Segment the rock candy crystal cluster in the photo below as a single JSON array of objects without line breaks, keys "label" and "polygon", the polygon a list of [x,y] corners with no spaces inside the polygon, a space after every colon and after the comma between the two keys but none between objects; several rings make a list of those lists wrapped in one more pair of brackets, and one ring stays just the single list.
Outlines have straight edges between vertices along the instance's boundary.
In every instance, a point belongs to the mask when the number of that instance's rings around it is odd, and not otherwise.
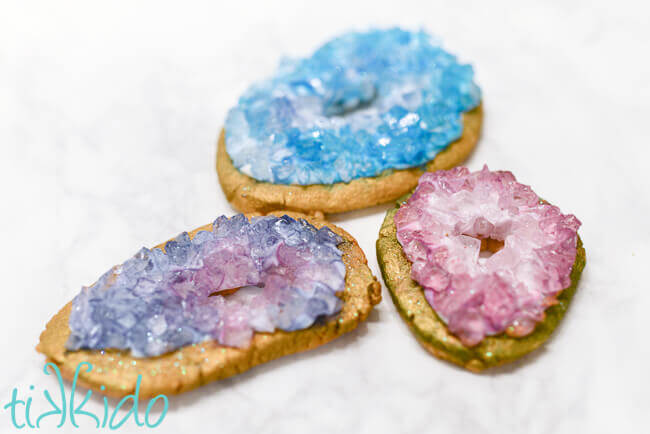
[{"label": "rock candy crystal cluster", "polygon": [[273,77],[255,84],[244,93],[235,107],[229,111],[225,125],[227,151],[237,169],[258,180],[281,184],[327,184],[349,181],[356,178],[376,176],[389,169],[402,169],[423,165],[461,136],[462,130],[462,113],[477,106],[481,97],[479,87],[474,83],[472,67],[459,62],[426,33],[390,29],[346,34],[327,42],[310,57],[284,61]]},{"label": "rock candy crystal cluster", "polygon": [[69,322],[71,334],[67,344],[68,349],[128,349],[134,357],[156,356],[190,344],[213,339],[224,345],[242,347],[248,344],[254,332],[272,332],[277,329],[292,331],[309,327],[320,317],[331,315],[340,311],[341,301],[335,293],[344,289],[346,272],[341,252],[337,247],[343,240],[326,227],[317,229],[306,221],[274,216],[257,217],[249,221],[243,214],[230,218],[220,217],[214,222],[212,231],[200,231],[192,239],[186,232],[166,243],[163,250],[142,248],[135,256],[108,271],[92,286],[83,288],[74,300]]},{"label": "rock candy crystal cluster", "polygon": [[[511,335],[522,336],[532,332],[537,322],[544,320],[544,309],[556,302],[556,295],[571,284],[570,274],[576,257],[577,230],[581,224],[575,216],[562,214],[557,207],[542,202],[529,186],[518,183],[511,172],[490,171],[485,166],[482,171],[471,173],[465,168],[423,174],[415,192],[395,215],[398,239],[412,265],[412,278],[424,288],[427,300],[451,331],[467,346],[478,344],[485,336],[506,332]],[[503,247],[489,257],[481,254],[481,240],[503,241]]]}]

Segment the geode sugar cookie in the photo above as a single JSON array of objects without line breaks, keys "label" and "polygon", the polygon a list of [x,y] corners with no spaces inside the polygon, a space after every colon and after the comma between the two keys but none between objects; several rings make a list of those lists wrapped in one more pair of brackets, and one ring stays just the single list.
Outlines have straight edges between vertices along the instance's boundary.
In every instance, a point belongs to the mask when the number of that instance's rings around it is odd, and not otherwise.
[{"label": "geode sugar cookie", "polygon": [[366,258],[354,239],[343,230],[320,219],[299,214],[279,212],[265,216],[238,215],[232,218],[220,217],[215,222],[179,236],[152,249],[143,248],[135,256],[104,274],[95,284],[87,287],[50,320],[41,336],[37,349],[58,366],[65,378],[72,378],[79,363],[88,361],[94,368],[89,372],[80,372],[79,383],[115,397],[133,393],[140,375],[140,397],[180,393],[207,383],[243,372],[254,366],[285,355],[314,348],[354,329],[381,299],[380,286],[368,268]]},{"label": "geode sugar cookie", "polygon": [[486,167],[481,171],[472,173],[463,168],[424,174],[413,194],[401,201],[401,205],[387,213],[377,241],[377,255],[384,279],[397,308],[421,344],[434,355],[475,371],[514,360],[540,346],[550,335],[564,315],[572,298],[585,263],[585,252],[577,232],[580,223],[575,216],[562,214],[558,208],[543,201],[527,186],[520,184],[510,172],[490,171]]},{"label": "geode sugar cookie", "polygon": [[274,76],[251,87],[229,112],[218,143],[217,166],[220,182],[228,200],[240,211],[266,211],[279,208],[308,212],[317,211],[331,213],[366,207],[394,200],[411,190],[424,170],[432,171],[454,167],[468,156],[478,139],[482,119],[480,90],[473,80],[473,67],[460,63],[426,33],[391,29],[346,34],[327,43],[308,58],[284,61]]}]

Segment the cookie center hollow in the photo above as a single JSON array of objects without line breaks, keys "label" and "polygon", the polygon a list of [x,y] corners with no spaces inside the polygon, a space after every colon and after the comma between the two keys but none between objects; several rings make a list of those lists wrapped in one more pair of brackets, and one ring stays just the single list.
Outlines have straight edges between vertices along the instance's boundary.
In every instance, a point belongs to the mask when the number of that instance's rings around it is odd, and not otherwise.
[{"label": "cookie center hollow", "polygon": [[[222,296],[226,296],[234,294],[241,289],[245,287],[246,286],[238,286],[240,287],[236,287],[215,291],[209,294],[208,297],[211,297],[219,295]],[[250,285],[256,288],[264,288],[265,284],[262,282],[256,285]]]},{"label": "cookie center hollow", "polygon": [[488,238],[476,238],[480,240],[481,244],[479,253],[479,257],[487,259],[499,251],[504,247],[504,241],[487,237]]}]

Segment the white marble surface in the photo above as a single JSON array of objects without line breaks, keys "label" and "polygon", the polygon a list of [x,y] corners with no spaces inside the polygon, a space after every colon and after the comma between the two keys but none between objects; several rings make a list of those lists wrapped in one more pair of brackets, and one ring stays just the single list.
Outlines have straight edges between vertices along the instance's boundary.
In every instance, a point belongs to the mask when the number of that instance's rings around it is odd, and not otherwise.
[{"label": "white marble surface", "polygon": [[[368,322],[356,332],[318,350],[270,363],[247,373],[170,400],[170,412],[156,432],[271,433],[303,432],[574,433],[627,433],[647,431],[650,350],[648,344],[650,296],[646,274],[650,259],[649,103],[648,12],[639,1],[463,2],[364,1],[288,2],[275,0],[264,5],[239,1],[170,4],[133,2],[5,1],[0,2],[0,265],[2,271],[0,405],[7,403],[15,386],[24,394],[35,384],[34,400],[56,384],[42,373],[43,357],[33,350],[46,319],[110,266],[125,259],[143,245],[149,246],[232,211],[221,193],[214,170],[215,142],[227,109],[248,84],[270,72],[282,54],[305,54],[328,38],[347,29],[397,24],[408,27],[423,27],[441,36],[450,49],[474,64],[484,92],[486,117],[483,138],[467,166],[509,169],[547,199],[581,218],[588,263],[572,308],[562,326],[544,348],[518,363],[477,376],[436,360],[420,348],[398,316],[387,294]],[[374,244],[385,206],[332,218],[357,237],[378,276]],[[0,431],[13,432],[7,411],[0,408]],[[92,399],[88,407],[99,412],[101,400]],[[120,431],[136,430],[130,421]],[[56,431],[50,421],[42,430]]]}]

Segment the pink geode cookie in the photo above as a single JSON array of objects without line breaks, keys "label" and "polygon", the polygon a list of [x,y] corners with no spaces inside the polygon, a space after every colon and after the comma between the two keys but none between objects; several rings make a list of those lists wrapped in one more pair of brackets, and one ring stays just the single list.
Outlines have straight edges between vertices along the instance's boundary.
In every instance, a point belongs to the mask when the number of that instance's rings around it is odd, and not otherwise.
[{"label": "pink geode cookie", "polygon": [[[571,271],[576,260],[577,230],[581,224],[575,216],[561,213],[558,207],[543,202],[528,186],[518,183],[511,172],[491,171],[486,166],[480,171],[471,173],[465,168],[427,173],[422,176],[414,193],[395,215],[396,235],[408,260],[412,263],[411,277],[423,287],[426,299],[451,332],[466,346],[478,345],[485,337],[506,332],[509,336],[520,337],[530,334],[545,317],[545,310],[557,302],[556,296],[571,284]],[[503,247],[491,255],[481,251],[482,244],[498,245]]]}]

